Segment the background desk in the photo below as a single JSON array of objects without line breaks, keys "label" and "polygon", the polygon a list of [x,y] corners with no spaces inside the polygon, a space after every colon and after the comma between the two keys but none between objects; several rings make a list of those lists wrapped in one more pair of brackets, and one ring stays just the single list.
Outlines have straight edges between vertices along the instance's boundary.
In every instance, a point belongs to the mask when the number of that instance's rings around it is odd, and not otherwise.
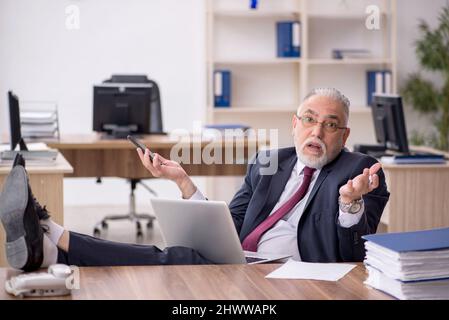
[{"label": "background desk", "polygon": [[387,232],[394,232],[411,231],[443,227],[449,227],[449,162],[444,165],[398,165],[384,164],[383,167],[386,177],[387,186],[391,194],[383,215],[381,221],[387,225]]},{"label": "background desk", "polygon": [[[69,177],[110,177],[133,178],[152,178],[151,174],[143,167],[137,154],[136,149],[130,142],[125,139],[103,139],[99,134],[86,134],[84,135],[67,135],[62,137],[60,141],[56,142],[46,142],[51,147],[59,150],[74,168],[73,174],[66,175]],[[196,176],[227,176],[246,175],[247,164],[237,164],[213,164],[209,165],[201,164],[181,164],[189,175]],[[172,147],[181,142],[171,140],[169,136],[161,135],[151,135],[142,137],[142,142],[146,144],[152,151],[161,154],[164,158],[169,158]],[[201,144],[195,145],[191,143],[182,143],[191,150],[191,158],[195,149],[197,150],[201,148],[201,152],[210,142],[204,140]],[[248,143],[242,139],[238,139],[231,145],[235,155],[235,151],[236,147],[247,146]],[[224,145],[221,148],[223,156],[229,147]],[[248,159],[251,155],[245,149],[244,159]],[[219,144],[221,141],[211,143]]]},{"label": "background desk", "polygon": [[[69,174],[73,172],[72,168],[65,158],[59,153],[55,165],[47,166],[26,166],[29,177],[30,184],[34,195],[39,201],[41,203],[46,205],[53,219],[59,224],[63,224],[63,178],[64,174]],[[0,227],[0,266],[6,266],[7,264],[4,250],[5,236],[3,227]],[[3,187],[3,184],[11,169],[11,166],[0,166],[0,191]]]},{"label": "background desk", "polygon": [[[80,290],[74,290],[72,296],[58,298],[69,299],[200,299],[254,299],[268,300],[307,299],[392,299],[391,297],[379,291],[366,287],[363,283],[367,276],[364,267],[360,264],[347,275],[337,282],[302,280],[266,279],[265,275],[277,268],[281,264],[260,264],[258,265],[217,265],[195,266],[152,266],[130,267],[100,267],[80,268]],[[0,284],[12,276],[19,273],[15,270],[3,268],[0,271]],[[16,299],[0,288],[0,299]]]}]

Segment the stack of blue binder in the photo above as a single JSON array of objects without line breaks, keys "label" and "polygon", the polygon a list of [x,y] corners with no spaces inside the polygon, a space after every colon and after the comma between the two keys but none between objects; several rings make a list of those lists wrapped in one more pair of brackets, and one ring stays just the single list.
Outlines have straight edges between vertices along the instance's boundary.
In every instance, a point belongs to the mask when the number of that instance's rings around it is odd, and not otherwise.
[{"label": "stack of blue binder", "polygon": [[449,228],[422,231],[371,235],[363,236],[365,240],[366,256],[364,262],[368,271],[369,275],[365,283],[370,286],[387,293],[399,299],[449,299]]}]

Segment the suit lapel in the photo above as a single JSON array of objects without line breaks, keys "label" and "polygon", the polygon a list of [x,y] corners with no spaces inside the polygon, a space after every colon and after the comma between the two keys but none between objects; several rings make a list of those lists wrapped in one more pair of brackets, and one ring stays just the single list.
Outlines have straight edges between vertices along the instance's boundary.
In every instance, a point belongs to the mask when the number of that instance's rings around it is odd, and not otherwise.
[{"label": "suit lapel", "polygon": [[250,232],[268,216],[277,202],[291,174],[293,168],[297,159],[296,153],[280,163],[276,174],[269,176],[264,176],[257,189],[259,190],[257,196],[261,198],[261,200],[251,211],[255,214],[247,215],[245,219],[249,219],[244,224],[248,227],[241,231],[240,237],[242,241],[248,234]]},{"label": "suit lapel", "polygon": [[254,224],[257,225],[264,220],[265,220],[276,204],[285,188],[285,186],[289,179],[297,160],[296,154],[290,158],[285,160],[282,164],[280,164],[278,172],[272,176],[265,196],[265,200],[260,207],[259,211],[255,218]]},{"label": "suit lapel", "polygon": [[292,171],[297,161],[297,157],[295,156],[290,159],[284,163],[284,165],[280,167],[278,174],[273,177],[271,186],[270,191],[267,195],[266,209],[270,212],[278,201],[292,173]]}]

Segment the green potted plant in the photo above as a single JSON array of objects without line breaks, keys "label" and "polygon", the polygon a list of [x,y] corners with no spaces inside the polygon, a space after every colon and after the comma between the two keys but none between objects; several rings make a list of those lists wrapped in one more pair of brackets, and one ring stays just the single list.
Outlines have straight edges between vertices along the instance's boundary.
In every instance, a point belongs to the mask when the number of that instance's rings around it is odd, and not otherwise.
[{"label": "green potted plant", "polygon": [[[418,111],[422,113],[431,115],[435,124],[436,134],[432,139],[432,145],[437,148],[443,150],[449,150],[449,6],[445,6],[442,10],[438,18],[439,24],[433,31],[425,21],[420,21],[419,28],[421,36],[415,43],[416,48],[415,52],[423,70],[438,73],[442,76],[442,84],[436,84],[426,79],[418,72],[410,74],[401,92],[405,102],[409,103]],[[421,136],[420,140],[425,140]]]}]

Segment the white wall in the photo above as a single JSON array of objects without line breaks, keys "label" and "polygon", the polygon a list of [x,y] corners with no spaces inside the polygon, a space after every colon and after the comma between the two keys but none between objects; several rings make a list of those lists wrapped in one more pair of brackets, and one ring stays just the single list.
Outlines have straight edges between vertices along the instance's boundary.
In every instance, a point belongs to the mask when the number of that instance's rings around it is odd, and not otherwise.
[{"label": "white wall", "polygon": [[[164,123],[167,130],[182,127],[190,129],[194,120],[203,120],[205,108],[205,42],[204,5],[203,0],[52,0],[0,0],[0,133],[7,134],[7,116],[6,91],[12,89],[24,100],[53,100],[58,102],[62,133],[89,133],[92,126],[92,85],[105,79],[113,73],[144,73],[158,81],[161,89],[164,112]],[[437,12],[447,1],[398,0],[398,62],[399,86],[403,83],[406,74],[418,69],[413,47],[413,42],[418,35],[417,27],[418,17],[436,23]],[[128,200],[128,186],[121,179],[108,179],[101,185],[96,185],[93,179],[65,179],[65,205],[97,203],[125,204]],[[80,6],[80,30],[70,31],[66,28],[66,7],[72,4]],[[149,184],[163,196],[178,196],[178,191],[171,182],[157,180]],[[428,127],[429,123],[406,108],[409,131],[419,126]],[[137,201],[146,203],[147,195],[146,190],[139,190]],[[204,186],[204,179],[196,179],[199,186]]]},{"label": "white wall", "polygon": [[[106,79],[113,73],[143,73],[156,80],[161,90],[165,129],[184,128],[191,129],[193,120],[203,120],[205,102],[204,23],[204,5],[202,0],[97,0],[93,1],[81,0],[76,1],[58,0],[0,0],[0,132],[7,133],[6,120],[7,114],[6,91],[12,88],[22,100],[56,100],[59,107],[61,133],[90,133],[92,126],[92,85]],[[109,179],[101,186],[95,185],[93,179],[65,179],[65,204],[88,203],[126,203],[128,199],[128,188],[125,182],[118,179]],[[80,30],[70,30],[66,28],[66,9],[67,5],[77,5],[80,10]],[[168,182],[155,181],[150,184],[164,194],[178,194],[174,185]],[[145,190],[137,198],[143,202],[148,197]]]}]

